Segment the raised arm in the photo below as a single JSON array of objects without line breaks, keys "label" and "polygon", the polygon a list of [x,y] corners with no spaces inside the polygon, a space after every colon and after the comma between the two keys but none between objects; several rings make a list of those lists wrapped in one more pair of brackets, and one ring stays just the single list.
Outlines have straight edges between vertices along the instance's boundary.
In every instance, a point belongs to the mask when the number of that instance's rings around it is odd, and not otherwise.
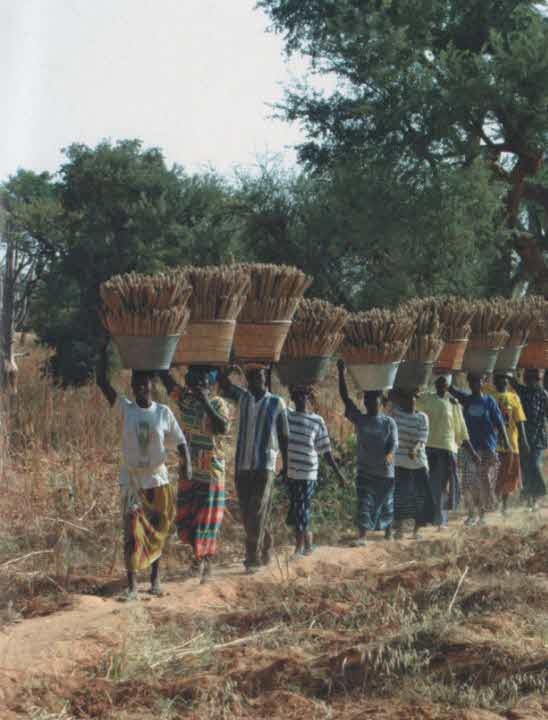
[{"label": "raised arm", "polygon": [[342,400],[345,405],[346,415],[351,421],[353,416],[354,417],[361,415],[360,411],[354,402],[350,397],[348,391],[346,379],[346,366],[343,359],[339,359],[337,363],[339,378],[339,393]]},{"label": "raised arm", "polygon": [[219,373],[219,386],[224,396],[228,399],[237,402],[239,399],[244,389],[230,380],[230,375],[234,369],[233,367],[228,367]]},{"label": "raised arm", "polygon": [[109,381],[107,369],[107,356],[108,338],[106,338],[101,348],[96,371],[96,382],[99,388],[100,388],[111,407],[116,403],[117,395],[116,391]]},{"label": "raised arm", "polygon": [[165,388],[169,396],[176,390],[182,391],[182,386],[176,381],[168,370],[162,370],[164,371],[159,371],[158,375]]}]

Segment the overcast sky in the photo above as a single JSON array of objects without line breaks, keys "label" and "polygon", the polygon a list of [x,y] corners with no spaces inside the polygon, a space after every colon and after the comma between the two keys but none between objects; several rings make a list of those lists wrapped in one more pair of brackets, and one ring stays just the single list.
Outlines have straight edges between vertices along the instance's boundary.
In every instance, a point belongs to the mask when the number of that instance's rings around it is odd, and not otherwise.
[{"label": "overcast sky", "polygon": [[103,139],[138,138],[165,151],[168,162],[178,162],[191,171],[209,165],[227,173],[235,164],[251,166],[257,154],[283,153],[288,163],[295,162],[291,146],[301,139],[299,128],[271,118],[272,110],[267,105],[282,99],[282,85],[305,71],[303,60],[284,61],[282,38],[266,31],[268,22],[264,14],[254,9],[254,0],[0,0],[0,86],[3,92],[0,116],[0,182],[19,168],[55,171],[62,159],[60,149],[75,141],[93,145]]}]

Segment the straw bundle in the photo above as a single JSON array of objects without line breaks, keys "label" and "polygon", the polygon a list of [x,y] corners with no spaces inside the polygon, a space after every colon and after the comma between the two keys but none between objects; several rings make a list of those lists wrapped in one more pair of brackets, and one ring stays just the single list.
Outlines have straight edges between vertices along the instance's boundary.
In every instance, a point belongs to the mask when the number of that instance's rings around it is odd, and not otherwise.
[{"label": "straw bundle", "polygon": [[441,334],[442,329],[439,316],[438,306],[434,298],[416,298],[402,305],[402,310],[416,318],[414,332],[405,359],[408,361],[435,362],[439,356],[444,344]]},{"label": "straw bundle", "polygon": [[509,334],[508,346],[517,347],[525,345],[528,341],[531,330],[538,322],[540,316],[536,311],[535,301],[531,302],[532,298],[527,298],[523,299],[514,299],[497,301],[506,314],[507,319],[505,328]]},{"label": "straw bundle", "polygon": [[455,296],[441,296],[434,299],[438,312],[441,328],[442,339],[447,343],[468,339],[472,331],[471,320],[475,312],[473,303],[466,299]]},{"label": "straw bundle", "polygon": [[508,313],[505,301],[498,298],[491,300],[476,300],[471,303],[474,309],[474,313],[471,319],[472,332],[470,339],[469,347],[473,348],[496,349],[504,347],[507,343],[509,334],[505,328],[508,318]]},{"label": "straw bundle", "polygon": [[312,282],[312,278],[306,275],[300,270],[292,266],[265,264],[242,264],[235,266],[240,272],[250,275],[251,282],[248,295],[238,319],[242,323],[266,323],[274,321],[290,321],[302,296]]},{"label": "straw bundle", "polygon": [[187,306],[192,289],[182,274],[175,272],[152,275],[143,275],[135,273],[115,276],[101,285],[100,292],[104,305],[101,313],[101,317],[104,325],[112,336],[161,336],[174,335],[183,333],[188,321],[189,313]]},{"label": "straw bundle", "polygon": [[343,308],[335,306],[328,302],[317,299],[310,300],[302,299],[298,306],[290,329],[282,351],[282,359],[302,359],[308,357],[330,357],[335,353],[344,338],[344,326],[350,314]]},{"label": "straw bundle", "polygon": [[529,342],[542,342],[548,340],[548,303],[543,296],[530,296],[524,300],[529,312],[531,319],[529,338]]},{"label": "straw bundle", "polygon": [[345,327],[345,337],[341,349],[341,353],[346,361],[351,364],[380,364],[401,361],[407,351],[413,332],[415,317],[412,313],[400,309],[395,311],[380,309],[373,309],[368,311],[350,315]]},{"label": "straw bundle", "polygon": [[189,300],[190,318],[191,323],[218,320],[236,320],[246,299],[250,285],[250,278],[249,273],[238,267],[221,266],[199,267],[188,266],[179,269],[193,289]]}]

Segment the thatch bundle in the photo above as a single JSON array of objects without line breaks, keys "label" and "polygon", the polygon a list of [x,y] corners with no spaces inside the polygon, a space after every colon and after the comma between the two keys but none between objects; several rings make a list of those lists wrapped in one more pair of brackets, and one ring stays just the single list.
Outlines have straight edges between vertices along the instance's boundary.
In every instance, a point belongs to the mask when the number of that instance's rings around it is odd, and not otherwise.
[{"label": "thatch bundle", "polygon": [[442,329],[440,321],[438,306],[434,298],[416,298],[402,305],[402,310],[415,319],[414,332],[405,359],[408,361],[435,362],[439,356],[444,344],[441,333]]},{"label": "thatch bundle", "polygon": [[505,328],[510,335],[506,345],[514,347],[525,345],[528,341],[531,330],[536,326],[540,318],[536,311],[536,304],[534,298],[525,298],[521,299],[499,299],[495,301],[500,310],[506,314],[506,318]]},{"label": "thatch bundle", "polygon": [[132,273],[115,276],[102,284],[100,290],[103,306],[101,317],[105,327],[112,336],[162,336],[183,334],[189,318],[188,301],[193,289],[180,271],[150,275]]},{"label": "thatch bundle", "polygon": [[504,300],[498,298],[491,300],[475,300],[471,302],[474,312],[471,321],[472,331],[470,339],[469,347],[473,348],[496,349],[504,347],[507,343],[509,338],[509,334],[505,327],[508,320],[508,311]]},{"label": "thatch bundle", "polygon": [[345,327],[345,338],[341,347],[341,353],[346,361],[350,364],[377,364],[401,361],[407,351],[413,332],[416,317],[411,313],[401,309],[394,311],[379,309],[373,309],[368,311],[350,315]]},{"label": "thatch bundle", "polygon": [[548,340],[548,302],[543,296],[531,296],[525,299],[525,300],[531,319],[529,330],[529,342],[542,342]]},{"label": "thatch bundle", "polygon": [[434,299],[436,305],[441,326],[441,335],[444,342],[449,343],[468,339],[472,331],[471,320],[475,311],[473,303],[464,298],[453,296],[441,296]]},{"label": "thatch bundle", "polygon": [[298,306],[282,351],[282,359],[303,359],[307,357],[330,357],[335,353],[344,338],[344,326],[350,314],[343,308],[335,306],[328,302],[317,299],[302,299]]},{"label": "thatch bundle", "polygon": [[266,323],[276,321],[290,321],[305,291],[312,284],[312,278],[306,275],[300,270],[295,267],[283,265],[263,264],[242,264],[234,266],[239,271],[250,276],[250,286],[248,294],[238,319],[242,323]]},{"label": "thatch bundle", "polygon": [[191,322],[204,322],[216,320],[236,320],[242,308],[248,294],[250,285],[250,274],[237,266],[219,266],[197,267],[190,266],[179,268],[192,288],[189,304]]}]

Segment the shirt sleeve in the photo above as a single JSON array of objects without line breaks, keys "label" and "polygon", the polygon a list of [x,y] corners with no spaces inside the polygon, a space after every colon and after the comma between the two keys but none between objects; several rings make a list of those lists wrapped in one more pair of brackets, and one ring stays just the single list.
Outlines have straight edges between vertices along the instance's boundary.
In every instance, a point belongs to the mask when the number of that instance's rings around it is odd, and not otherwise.
[{"label": "shirt sleeve", "polygon": [[489,402],[489,413],[491,420],[491,422],[495,425],[497,429],[505,425],[504,419],[498,403],[493,397],[487,395]]},{"label": "shirt sleeve", "polygon": [[170,408],[166,407],[167,421],[167,428],[166,433],[168,441],[176,447],[180,445],[188,445],[184,434]]},{"label": "shirt sleeve", "polygon": [[418,429],[417,438],[417,442],[424,444],[427,442],[429,434],[429,420],[426,414],[421,412],[419,413],[420,423]]},{"label": "shirt sleeve", "polygon": [[392,453],[396,451],[398,447],[398,432],[396,423],[391,417],[387,417],[388,423],[388,434],[386,446],[385,450],[386,454]]},{"label": "shirt sleeve", "polygon": [[289,427],[287,409],[284,401],[280,396],[279,398],[278,411],[276,420],[277,422],[277,426],[280,431],[286,438],[289,437]]},{"label": "shirt sleeve", "polygon": [[512,402],[515,413],[514,419],[516,423],[521,423],[526,421],[526,416],[520,399],[515,393],[512,398]]},{"label": "shirt sleeve", "polygon": [[455,436],[455,440],[458,447],[460,447],[464,442],[469,441],[469,435],[468,431],[461,406],[457,404],[453,404],[453,428]]},{"label": "shirt sleeve", "polygon": [[463,392],[465,391],[458,390],[453,387],[451,390],[451,394],[462,404],[464,404],[471,397],[471,393]]},{"label": "shirt sleeve", "polygon": [[114,407],[119,413],[122,419],[125,419],[126,414],[129,407],[134,403],[125,396],[118,394],[117,393]]},{"label": "shirt sleeve", "polygon": [[320,418],[319,428],[315,438],[315,446],[316,452],[320,455],[327,453],[331,451],[331,445],[328,430],[324,420]]}]

